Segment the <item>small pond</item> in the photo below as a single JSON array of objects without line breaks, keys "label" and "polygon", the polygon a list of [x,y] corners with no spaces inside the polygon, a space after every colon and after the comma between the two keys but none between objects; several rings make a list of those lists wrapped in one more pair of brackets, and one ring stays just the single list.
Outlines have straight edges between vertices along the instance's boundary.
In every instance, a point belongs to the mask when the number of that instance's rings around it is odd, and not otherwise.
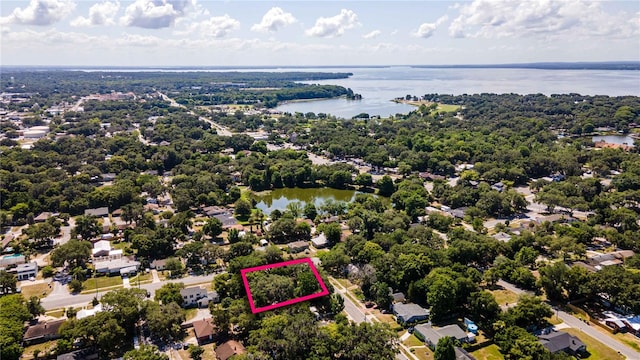
[{"label": "small pond", "polygon": [[328,200],[347,202],[354,201],[357,191],[353,190],[341,190],[329,188],[283,188],[273,190],[267,193],[256,196],[258,201],[256,207],[268,215],[275,209],[282,211],[286,210],[288,204],[296,201],[301,203],[302,209],[308,203],[313,202],[317,208]]},{"label": "small pond", "polygon": [[593,136],[592,139],[593,142],[598,142],[603,140],[608,143],[618,144],[623,145],[623,144],[628,145],[634,145],[634,140],[631,136],[627,135],[603,135],[601,136]]}]

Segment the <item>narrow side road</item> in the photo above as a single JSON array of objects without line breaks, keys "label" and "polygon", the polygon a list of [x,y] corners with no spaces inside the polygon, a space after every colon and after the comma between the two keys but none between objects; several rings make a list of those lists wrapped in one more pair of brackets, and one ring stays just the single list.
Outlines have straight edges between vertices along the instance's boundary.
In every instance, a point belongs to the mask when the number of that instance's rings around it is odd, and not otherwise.
[{"label": "narrow side road", "polygon": [[[558,308],[554,307],[558,317],[562,320],[569,326],[578,329],[588,335],[614,350],[618,352],[622,355],[631,360],[640,360],[640,353],[620,342],[608,336],[602,334],[594,328],[596,325],[589,325],[572,315]],[[497,282],[497,284],[508,290],[509,290],[519,295],[522,294],[531,294],[531,292],[520,289],[513,285],[502,280]]]},{"label": "narrow side road", "polygon": [[[367,321],[372,322],[379,321],[375,316],[371,315],[367,315],[358,304],[354,303],[351,298],[346,295],[347,289],[344,288],[339,282],[332,278],[330,278],[331,284],[334,286],[335,290],[344,300],[345,311],[350,319],[358,324]],[[396,356],[397,360],[420,360],[415,357],[405,345],[400,342],[403,341],[399,339],[399,346],[405,350],[407,354],[410,354],[412,358],[410,359],[402,352],[398,353]]]}]

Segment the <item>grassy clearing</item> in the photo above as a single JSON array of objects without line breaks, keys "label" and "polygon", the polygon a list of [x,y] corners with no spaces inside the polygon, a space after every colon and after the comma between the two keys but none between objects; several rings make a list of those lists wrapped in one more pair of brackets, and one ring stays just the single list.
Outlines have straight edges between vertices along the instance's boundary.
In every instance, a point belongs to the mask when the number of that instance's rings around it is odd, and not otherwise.
[{"label": "grassy clearing", "polygon": [[563,323],[563,320],[562,320],[555,315],[551,316],[553,317],[547,318],[547,320],[548,322],[553,325],[557,325]]},{"label": "grassy clearing", "polygon": [[454,105],[438,103],[438,107],[436,109],[437,111],[442,112],[457,112],[460,108],[460,106],[458,105]]},{"label": "grassy clearing", "polygon": [[640,338],[628,333],[618,333],[613,336],[617,339],[617,340],[623,343],[637,351],[640,352]]},{"label": "grassy clearing", "polygon": [[47,311],[45,314],[45,315],[53,317],[59,318],[65,315],[65,309],[56,309],[58,310]]},{"label": "grassy clearing", "polygon": [[424,346],[425,344],[421,341],[414,335],[413,334],[411,335],[402,343],[408,347],[417,346]]},{"label": "grassy clearing", "polygon": [[347,279],[335,279],[345,288],[349,288],[353,284]]},{"label": "grassy clearing", "polygon": [[610,348],[593,338],[576,329],[570,328],[563,330],[577,337],[586,344],[588,353],[591,355],[582,359],[620,359],[622,358],[617,352]]},{"label": "grassy clearing", "polygon": [[[432,351],[428,348],[427,347],[423,348],[418,348],[410,349],[413,355],[415,355],[418,359],[423,360],[430,360],[434,359],[434,355]],[[409,357],[407,358],[411,359],[413,358]]]},{"label": "grassy clearing", "polygon": [[185,314],[186,320],[189,320],[195,318],[197,314],[198,310],[197,308],[189,308],[185,310]]},{"label": "grassy clearing", "polygon": [[130,278],[130,282],[131,286],[137,286],[139,280],[141,284],[150,283],[152,282],[152,274],[150,273],[143,273]]},{"label": "grassy clearing", "polygon": [[391,326],[395,326],[398,325],[395,320],[394,316],[390,314],[383,314],[376,311],[375,316],[382,322],[387,323]]},{"label": "grassy clearing", "polygon": [[[216,360],[216,358],[214,350],[214,345],[212,344],[208,344],[203,346],[201,347],[203,347],[205,351],[202,355],[202,360]],[[191,359],[190,355],[188,350],[178,350],[178,353],[182,359]]]},{"label": "grassy clearing", "polygon": [[57,340],[48,341],[43,343],[31,345],[25,348],[21,359],[33,359],[35,355],[33,355],[36,350],[39,350],[38,358],[43,358],[47,352],[54,350],[57,344]]},{"label": "grassy clearing", "polygon": [[96,285],[98,289],[110,287],[114,287],[119,285],[122,286],[122,278],[119,276],[102,276],[100,277],[92,278],[88,279],[83,282],[83,292],[86,292],[90,290],[96,291]]},{"label": "grassy clearing", "polygon": [[505,357],[500,353],[497,345],[493,344],[477,350],[470,353],[474,356],[474,357],[478,359],[491,360],[501,360]]},{"label": "grassy clearing", "polygon": [[491,290],[488,292],[491,292],[494,296],[498,305],[504,305],[508,303],[511,304],[516,303],[518,299],[518,295],[508,290]]},{"label": "grassy clearing", "polygon": [[24,298],[28,300],[32,296],[36,296],[40,298],[44,297],[49,294],[52,290],[47,283],[38,283],[38,284],[23,286],[21,288],[21,292]]}]

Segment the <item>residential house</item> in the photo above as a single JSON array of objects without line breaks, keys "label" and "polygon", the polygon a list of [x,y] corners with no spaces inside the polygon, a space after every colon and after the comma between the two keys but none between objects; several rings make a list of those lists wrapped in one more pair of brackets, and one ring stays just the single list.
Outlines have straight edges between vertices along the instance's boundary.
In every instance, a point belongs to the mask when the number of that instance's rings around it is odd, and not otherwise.
[{"label": "residential house", "polygon": [[98,355],[94,349],[89,348],[83,349],[63,354],[57,356],[56,360],[98,360]]},{"label": "residential house", "polygon": [[586,352],[586,345],[577,337],[565,332],[560,332],[554,331],[548,334],[541,335],[538,337],[541,344],[551,352],[556,353],[562,351],[572,355],[580,354]]},{"label": "residential house", "polygon": [[421,321],[429,319],[430,311],[416,304],[412,303],[397,303],[392,306],[394,315],[396,316],[399,322],[407,324]]},{"label": "residential house", "polygon": [[606,325],[612,329],[613,329],[614,333],[621,332],[625,332],[627,329],[626,325],[623,320],[616,318],[608,318],[604,320],[605,325]]},{"label": "residential house", "polygon": [[103,217],[101,220],[102,225],[101,229],[102,234],[110,233],[112,229],[112,223],[110,218],[108,217]]},{"label": "residential house", "polygon": [[91,309],[85,309],[79,310],[76,314],[76,319],[80,320],[81,319],[88,317],[93,316],[97,313],[103,311],[102,306],[102,304],[98,304]]},{"label": "residential house", "polygon": [[29,263],[19,264],[15,269],[18,282],[19,281],[27,280],[31,278],[36,278],[38,270],[38,266],[35,261]]},{"label": "residential house", "polygon": [[505,188],[505,187],[504,183],[500,182],[494,183],[496,184],[491,185],[491,189],[495,190],[499,192],[502,192]]},{"label": "residential house", "polygon": [[287,244],[287,245],[289,249],[292,253],[296,253],[301,252],[308,249],[309,245],[307,241],[297,241]]},{"label": "residential house", "polygon": [[459,208],[451,210],[451,215],[452,215],[457,218],[462,219],[466,216],[465,215],[467,209],[466,207],[462,207],[460,208]]},{"label": "residential house", "polygon": [[625,259],[629,258],[635,254],[632,250],[621,250],[604,254],[600,254],[593,256],[589,257],[586,262],[587,264],[592,266],[599,270],[600,269],[605,266],[622,265]]},{"label": "residential house", "polygon": [[209,217],[213,217],[213,216],[225,214],[229,212],[229,210],[223,207],[215,206],[205,206],[207,207],[202,207],[201,210],[203,214]]},{"label": "residential house", "polygon": [[166,263],[168,259],[157,259],[153,261],[150,264],[151,269],[155,269],[160,271],[165,269],[166,265]]},{"label": "residential house", "polygon": [[58,331],[60,327],[66,320],[65,319],[51,321],[39,322],[37,324],[28,326],[28,327],[23,336],[23,343],[27,345],[46,341],[59,338]]},{"label": "residential house", "polygon": [[207,293],[206,297],[200,298],[202,299],[197,300],[197,304],[199,308],[206,308],[209,304],[211,302],[218,303],[220,302],[220,298],[219,294],[215,291],[212,291]]},{"label": "residential house", "polygon": [[114,216],[112,220],[113,225],[119,230],[124,230],[128,228],[135,228],[135,222],[128,222],[122,219],[122,217],[118,217]]},{"label": "residential house", "polygon": [[110,251],[111,251],[111,246],[110,241],[106,240],[101,240],[94,243],[92,251],[92,254],[95,259],[97,257],[108,256]]},{"label": "residential house", "polygon": [[468,336],[457,324],[453,324],[438,328],[434,328],[429,324],[423,324],[415,326],[414,333],[419,339],[424,341],[430,348],[434,349],[440,339],[447,336],[461,342],[468,342]]},{"label": "residential house", "polygon": [[429,181],[438,180],[444,180],[445,178],[444,176],[440,175],[433,174],[428,172],[420,172],[419,175],[421,178]]},{"label": "residential house", "polygon": [[404,294],[405,293],[399,292],[395,293],[391,293],[391,295],[393,303],[402,303],[404,302],[406,298]]},{"label": "residential house", "polygon": [[509,242],[512,236],[504,232],[499,232],[493,235],[492,236],[492,237],[499,241],[505,242]]},{"label": "residential house", "polygon": [[455,324],[451,324],[443,327],[437,328],[437,332],[444,337],[447,336],[461,342],[467,342],[468,338],[468,334],[463,331],[459,326]]},{"label": "residential house", "polygon": [[117,274],[124,275],[129,274],[138,270],[140,266],[140,262],[136,261],[124,256],[115,254],[112,256],[105,257],[101,259],[94,260],[94,266],[97,273],[104,274]]},{"label": "residential house", "polygon": [[460,347],[455,347],[454,349],[456,358],[454,359],[459,360],[476,360],[476,358],[469,353],[464,349]]},{"label": "residential house", "polygon": [[34,218],[34,222],[37,223],[41,223],[46,221],[49,217],[50,217],[54,215],[50,212],[43,212]]},{"label": "residential house", "polygon": [[101,208],[87,209],[84,211],[84,215],[87,216],[89,215],[97,217],[105,217],[109,215],[109,211],[108,207],[99,207]]},{"label": "residential house", "polygon": [[199,287],[190,287],[188,288],[180,289],[180,293],[183,299],[183,306],[193,306],[197,305],[198,301],[199,300],[207,297],[207,293],[206,289]]},{"label": "residential house", "polygon": [[326,248],[329,244],[328,240],[325,235],[324,233],[320,233],[318,236],[314,237],[311,241],[313,245],[316,249]]},{"label": "residential house", "polygon": [[115,180],[116,178],[116,174],[114,173],[103,173],[105,174],[101,174],[102,181],[105,182],[111,182]]},{"label": "residential house", "polygon": [[193,326],[196,339],[199,345],[203,345],[212,341],[216,338],[217,334],[212,318],[205,318],[207,319],[198,320],[193,322]]},{"label": "residential house", "polygon": [[216,358],[218,360],[227,360],[233,356],[246,353],[245,347],[240,343],[234,340],[230,340],[218,346],[215,350]]},{"label": "residential house", "polygon": [[14,238],[14,237],[13,233],[9,232],[10,233],[5,234],[4,239],[3,237],[1,243],[1,247],[0,249],[2,249],[4,250]]}]

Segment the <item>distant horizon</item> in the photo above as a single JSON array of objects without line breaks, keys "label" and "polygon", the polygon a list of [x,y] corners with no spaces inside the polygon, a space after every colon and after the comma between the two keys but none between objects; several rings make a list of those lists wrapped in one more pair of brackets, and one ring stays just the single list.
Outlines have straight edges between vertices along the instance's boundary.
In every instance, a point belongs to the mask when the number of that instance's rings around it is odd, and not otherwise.
[{"label": "distant horizon", "polygon": [[640,61],[636,60],[614,60],[610,61],[551,61],[529,62],[495,63],[444,64],[364,64],[350,65],[346,64],[340,65],[289,65],[285,64],[275,65],[262,65],[258,64],[254,65],[82,65],[78,64],[56,65],[46,65],[48,64],[34,65],[1,64],[0,68],[16,68],[67,69],[71,68],[88,69],[104,68],[109,69],[218,69],[280,69],[284,68],[297,69],[330,68],[381,68],[400,67],[423,68],[528,68],[547,69],[582,70],[597,69],[608,70],[607,66],[614,67],[610,70],[640,70]]}]

